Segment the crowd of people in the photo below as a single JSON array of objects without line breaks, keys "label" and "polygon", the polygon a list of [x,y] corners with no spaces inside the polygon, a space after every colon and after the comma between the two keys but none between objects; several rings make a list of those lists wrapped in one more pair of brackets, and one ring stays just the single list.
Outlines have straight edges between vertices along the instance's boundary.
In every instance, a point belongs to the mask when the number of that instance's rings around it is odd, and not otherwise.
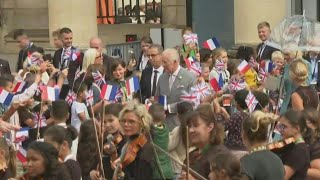
[{"label": "crowd of people", "polygon": [[91,38],[87,50],[83,53],[72,44],[73,34],[70,28],[63,28],[53,32],[53,42],[57,49],[53,56],[46,54],[43,49],[32,42],[23,30],[17,30],[14,34],[14,39],[18,42],[21,49],[18,57],[16,73],[11,73],[6,60],[0,61],[2,69],[0,79],[0,179],[46,179],[98,180],[102,179],[149,180],[171,179],[186,180],[198,179],[225,180],[289,180],[320,179],[320,114],[318,110],[320,85],[319,52],[303,52],[286,49],[279,50],[266,44],[271,32],[270,23],[262,22],[257,25],[258,35],[262,42],[255,48],[244,46],[239,47],[235,59],[229,60],[228,51],[221,47],[209,49],[200,48],[195,34],[191,28],[185,28],[182,33],[184,41],[179,47],[165,49],[160,45],[153,43],[151,38],[147,36],[141,38],[141,54],[135,58],[124,60],[106,55],[100,38],[96,37]]}]

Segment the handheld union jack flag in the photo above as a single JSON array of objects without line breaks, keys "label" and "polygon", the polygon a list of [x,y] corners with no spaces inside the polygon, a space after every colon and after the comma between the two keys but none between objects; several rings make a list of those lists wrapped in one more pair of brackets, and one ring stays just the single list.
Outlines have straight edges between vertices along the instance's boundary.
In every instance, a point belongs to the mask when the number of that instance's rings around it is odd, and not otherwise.
[{"label": "handheld union jack flag", "polygon": [[40,114],[39,112],[35,112],[37,113],[34,113],[34,120],[36,124],[35,128],[38,127],[38,124],[40,128],[43,127],[47,126],[46,122],[46,118],[42,115],[44,114]]},{"label": "handheld union jack flag", "polygon": [[104,78],[99,71],[95,71],[97,72],[92,72],[92,76],[94,80],[95,83],[99,86],[104,85],[102,84],[106,84],[106,82]]},{"label": "handheld union jack flag", "polygon": [[194,94],[200,97],[201,98],[211,95],[211,91],[208,85],[204,82],[199,84],[198,84],[192,87],[191,88],[190,90],[191,94]]},{"label": "handheld union jack flag", "polygon": [[255,108],[258,103],[258,101],[251,91],[250,90],[245,100],[246,103],[249,111],[251,113],[253,112]]},{"label": "handheld union jack flag", "polygon": [[196,108],[197,108],[200,103],[200,97],[196,95],[192,94],[190,94],[184,91],[182,95],[180,96],[180,100],[182,101],[186,101],[191,103],[195,109]]},{"label": "handheld union jack flag", "polygon": [[28,66],[36,65],[40,65],[41,63],[41,59],[38,57],[37,56],[33,56],[32,53],[28,52],[27,60],[28,64]]},{"label": "handheld union jack flag", "polygon": [[88,90],[88,91],[86,95],[86,105],[88,106],[92,106],[93,104],[93,90],[92,89]]},{"label": "handheld union jack flag", "polygon": [[73,102],[74,100],[75,102],[76,98],[76,94],[71,90],[70,89],[65,99],[65,100],[70,106]]},{"label": "handheld union jack flag", "polygon": [[264,80],[266,79],[268,75],[264,69],[262,68],[260,68],[259,71],[259,77],[262,81],[266,81]]},{"label": "handheld union jack flag", "polygon": [[118,102],[119,102],[119,99],[122,99],[123,95],[123,93],[120,87],[119,87],[116,93],[115,97],[115,101]]},{"label": "handheld union jack flag", "polygon": [[187,34],[183,35],[183,38],[186,44],[189,44],[194,43],[198,44],[198,38],[197,34],[193,33],[189,34]]},{"label": "handheld union jack flag", "polygon": [[201,66],[199,62],[194,59],[193,57],[188,57],[190,58],[186,58],[185,61],[187,67],[189,71],[193,73],[197,76],[200,76],[202,72]]},{"label": "handheld union jack flag", "polygon": [[225,63],[221,60],[217,60],[215,64],[215,67],[217,71],[224,71],[225,69]]},{"label": "handheld union jack flag", "polygon": [[232,79],[231,81],[230,79],[229,85],[229,89],[233,91],[238,91],[246,88],[247,85],[245,81],[244,80]]}]

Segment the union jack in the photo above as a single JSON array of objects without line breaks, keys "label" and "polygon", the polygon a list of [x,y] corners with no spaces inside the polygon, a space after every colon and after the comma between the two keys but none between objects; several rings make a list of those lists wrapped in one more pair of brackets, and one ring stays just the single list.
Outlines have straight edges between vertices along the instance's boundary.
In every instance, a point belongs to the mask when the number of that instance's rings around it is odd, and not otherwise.
[{"label": "union jack", "polygon": [[243,80],[236,79],[232,79],[231,81],[230,79],[229,85],[229,89],[234,91],[238,91],[246,88],[247,85],[245,81]]},{"label": "union jack", "polygon": [[225,69],[225,63],[221,60],[217,60],[215,64],[215,67],[217,71],[224,71]]},{"label": "union jack", "polygon": [[63,60],[70,59],[71,55],[71,49],[69,48],[70,49],[65,49],[64,52],[63,56]]},{"label": "union jack", "polygon": [[27,61],[29,66],[36,65],[40,65],[41,61],[42,60],[38,57],[34,56],[29,52],[28,53]]},{"label": "union jack", "polygon": [[86,95],[86,105],[88,106],[92,106],[93,104],[93,90],[92,89],[88,90],[88,91]]},{"label": "union jack", "polygon": [[76,98],[76,94],[71,90],[70,89],[65,99],[65,100],[70,106],[73,102],[74,100],[75,102]]},{"label": "union jack", "polygon": [[192,87],[191,88],[190,90],[191,94],[195,94],[196,96],[200,96],[201,98],[211,95],[211,91],[208,85],[204,82],[199,84],[198,84]]},{"label": "union jack", "polygon": [[115,101],[118,102],[120,97],[120,100],[123,96],[123,91],[122,93],[121,88],[118,88],[117,93],[116,91]]},{"label": "union jack", "polygon": [[34,115],[34,120],[36,124],[35,128],[38,127],[38,124],[40,128],[43,127],[47,126],[46,121],[46,119],[43,115],[42,113],[41,116],[39,112],[35,112]]},{"label": "union jack", "polygon": [[99,71],[95,71],[97,72],[92,72],[92,76],[94,80],[94,81],[97,85],[101,87],[101,85],[106,84],[106,82],[104,78]]},{"label": "union jack", "polygon": [[259,77],[262,81],[266,81],[264,80],[266,79],[268,75],[264,69],[262,68],[260,68],[259,71]]},{"label": "union jack", "polygon": [[183,35],[184,40],[186,44],[195,43],[199,44],[198,43],[198,38],[197,34],[193,33],[189,34],[187,34]]},{"label": "union jack", "polygon": [[200,97],[196,95],[192,94],[190,94],[184,91],[182,95],[180,96],[180,100],[185,101],[192,103],[194,108],[197,108],[200,103]]},{"label": "union jack", "polygon": [[253,112],[256,106],[259,102],[258,101],[251,91],[250,90],[245,100],[246,103],[249,111],[251,113]]}]

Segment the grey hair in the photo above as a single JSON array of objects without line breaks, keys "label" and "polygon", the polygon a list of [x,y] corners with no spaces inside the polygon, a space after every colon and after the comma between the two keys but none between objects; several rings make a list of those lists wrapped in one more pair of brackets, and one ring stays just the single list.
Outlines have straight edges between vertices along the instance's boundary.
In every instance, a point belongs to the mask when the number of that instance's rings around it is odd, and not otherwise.
[{"label": "grey hair", "polygon": [[175,48],[167,48],[169,49],[165,49],[162,54],[164,54],[162,55],[168,57],[168,60],[171,61],[177,61],[178,64],[180,64],[180,56],[178,52]]}]

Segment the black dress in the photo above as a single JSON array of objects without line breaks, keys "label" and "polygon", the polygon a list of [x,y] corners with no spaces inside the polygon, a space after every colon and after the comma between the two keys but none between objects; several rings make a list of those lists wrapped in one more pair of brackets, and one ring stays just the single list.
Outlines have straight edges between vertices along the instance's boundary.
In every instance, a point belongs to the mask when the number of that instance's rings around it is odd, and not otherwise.
[{"label": "black dress", "polygon": [[[298,93],[299,95],[303,101],[303,105],[304,109],[311,108],[317,109],[319,102],[319,98],[316,89],[310,86],[299,86],[294,92]],[[292,103],[290,98],[290,101],[288,107],[292,107]]]}]

